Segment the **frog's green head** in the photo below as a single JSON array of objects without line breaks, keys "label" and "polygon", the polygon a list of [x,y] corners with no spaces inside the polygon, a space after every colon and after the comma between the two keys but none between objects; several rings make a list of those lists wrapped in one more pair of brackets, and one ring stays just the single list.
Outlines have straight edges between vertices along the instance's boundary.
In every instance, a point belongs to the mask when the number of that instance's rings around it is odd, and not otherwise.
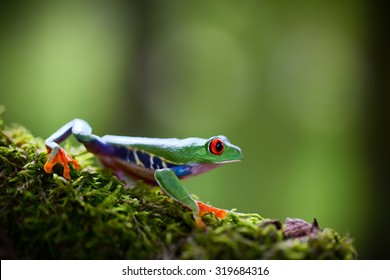
[{"label": "frog's green head", "polygon": [[239,161],[242,160],[243,156],[240,148],[230,143],[227,137],[221,135],[219,136],[215,136],[205,140],[204,144],[199,146],[195,155],[192,161],[194,162],[220,164]]}]

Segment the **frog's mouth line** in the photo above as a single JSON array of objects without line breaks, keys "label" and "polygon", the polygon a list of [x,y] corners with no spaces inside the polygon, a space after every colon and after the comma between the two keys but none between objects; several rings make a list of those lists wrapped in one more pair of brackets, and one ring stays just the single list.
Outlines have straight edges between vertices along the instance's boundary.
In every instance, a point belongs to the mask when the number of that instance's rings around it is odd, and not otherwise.
[{"label": "frog's mouth line", "polygon": [[241,159],[237,159],[235,160],[229,160],[218,162],[212,163],[215,164],[224,164],[238,162],[243,161]]}]

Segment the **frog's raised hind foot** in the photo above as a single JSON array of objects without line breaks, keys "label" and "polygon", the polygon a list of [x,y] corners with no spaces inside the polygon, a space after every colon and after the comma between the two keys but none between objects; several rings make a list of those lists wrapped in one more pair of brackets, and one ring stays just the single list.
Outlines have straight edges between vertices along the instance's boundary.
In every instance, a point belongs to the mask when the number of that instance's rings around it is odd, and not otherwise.
[{"label": "frog's raised hind foot", "polygon": [[77,161],[68,155],[63,148],[59,147],[56,147],[52,149],[48,149],[48,152],[50,152],[50,155],[47,160],[44,166],[44,169],[46,173],[50,173],[53,167],[56,163],[60,163],[64,168],[63,175],[66,179],[70,180],[70,173],[69,162],[73,163],[74,167],[78,169],[80,168],[80,166]]},{"label": "frog's raised hind foot", "polygon": [[73,163],[75,168],[79,169],[80,167],[76,160],[75,160],[66,153],[64,149],[57,145],[62,142],[72,134],[75,136],[78,141],[86,145],[89,144],[93,146],[95,142],[97,142],[98,137],[92,134],[91,133],[92,129],[86,122],[80,119],[74,119],[63,126],[50,136],[45,142],[47,149],[50,154],[44,166],[45,173],[50,173],[53,167],[56,163],[60,163],[64,168],[63,176],[69,180],[70,178],[70,169],[68,165],[69,162]]}]

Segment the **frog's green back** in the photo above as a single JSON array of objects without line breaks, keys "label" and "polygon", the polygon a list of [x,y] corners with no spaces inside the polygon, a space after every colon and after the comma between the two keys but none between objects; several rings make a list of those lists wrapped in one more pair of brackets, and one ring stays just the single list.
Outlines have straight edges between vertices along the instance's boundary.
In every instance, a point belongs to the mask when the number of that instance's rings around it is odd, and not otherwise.
[{"label": "frog's green back", "polygon": [[[242,154],[240,148],[231,144],[225,136],[212,137],[208,139],[198,138],[193,137],[184,139],[170,138],[156,138],[134,137],[127,137],[107,135],[101,138],[106,142],[115,145],[126,146],[133,149],[137,149],[155,155],[173,163],[179,164],[198,163],[215,163],[215,164],[233,161],[237,161],[242,159]],[[222,140],[224,144],[224,149],[222,153],[218,155],[216,155],[210,152],[209,148],[210,140],[217,138]]]}]

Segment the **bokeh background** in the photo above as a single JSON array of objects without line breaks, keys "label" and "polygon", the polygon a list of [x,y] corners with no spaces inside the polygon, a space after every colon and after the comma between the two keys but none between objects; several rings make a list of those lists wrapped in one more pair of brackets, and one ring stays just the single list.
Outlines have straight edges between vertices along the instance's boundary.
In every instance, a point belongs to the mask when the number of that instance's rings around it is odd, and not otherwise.
[{"label": "bokeh background", "polygon": [[229,165],[184,182],[190,192],[196,193],[202,200],[227,209],[235,208],[240,212],[257,212],[265,217],[283,220],[287,217],[297,217],[310,221],[316,217],[321,227],[331,227],[343,234],[349,233],[354,239],[361,259],[389,258],[388,226],[389,202],[389,185],[387,176],[389,165],[388,133],[389,127],[389,40],[386,27],[390,26],[385,7],[378,1],[141,1],[15,1],[0,8],[0,101],[7,109],[6,120],[23,124],[36,135],[46,138],[62,125],[76,117],[88,120],[97,135],[111,134],[158,137],[207,137],[224,134],[244,151],[244,162]]}]

